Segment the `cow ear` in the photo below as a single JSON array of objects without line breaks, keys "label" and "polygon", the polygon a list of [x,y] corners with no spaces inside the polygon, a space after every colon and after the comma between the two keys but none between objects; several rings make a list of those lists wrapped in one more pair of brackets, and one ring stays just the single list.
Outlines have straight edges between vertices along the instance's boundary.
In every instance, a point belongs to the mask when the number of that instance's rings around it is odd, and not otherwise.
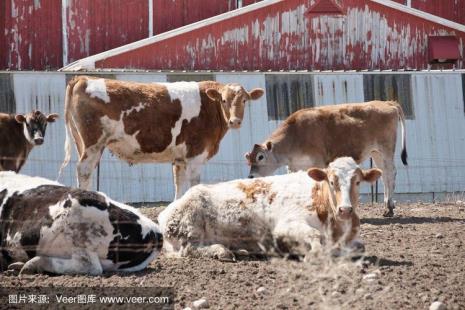
[{"label": "cow ear", "polygon": [[266,142],[266,149],[269,151],[271,151],[273,147],[273,143],[271,141],[267,141],[269,142]]},{"label": "cow ear", "polygon": [[46,122],[55,122],[55,120],[59,118],[59,115],[55,113],[51,114],[48,115],[46,120],[48,121]]},{"label": "cow ear", "polygon": [[248,152],[244,154],[245,159],[249,161],[250,161],[250,152]]},{"label": "cow ear", "polygon": [[26,121],[26,117],[24,115],[20,114],[16,115],[15,116],[15,120],[19,123],[25,123]]},{"label": "cow ear", "polygon": [[381,175],[382,175],[382,171],[381,170],[376,168],[371,168],[373,169],[370,169],[362,171],[363,179],[366,182],[373,183],[377,180],[378,180]]},{"label": "cow ear", "polygon": [[319,182],[323,181],[327,179],[327,175],[325,171],[323,169],[317,168],[310,168],[307,172],[308,176],[314,180],[318,182]]},{"label": "cow ear", "polygon": [[255,88],[248,93],[251,100],[256,100],[260,98],[264,94],[264,90],[261,88]]},{"label": "cow ear", "polygon": [[210,88],[206,90],[206,93],[209,98],[213,100],[216,100],[221,101],[222,99],[221,95],[218,91],[218,90],[211,88]]}]

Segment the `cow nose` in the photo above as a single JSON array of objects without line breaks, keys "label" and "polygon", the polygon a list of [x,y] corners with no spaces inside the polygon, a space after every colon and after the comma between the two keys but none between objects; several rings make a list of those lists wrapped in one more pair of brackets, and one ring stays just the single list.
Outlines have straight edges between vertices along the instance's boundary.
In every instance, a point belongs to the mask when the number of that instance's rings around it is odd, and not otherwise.
[{"label": "cow nose", "polygon": [[34,142],[36,145],[40,145],[43,144],[44,139],[42,138],[36,138],[35,137]]},{"label": "cow nose", "polygon": [[351,206],[342,206],[338,208],[338,212],[342,215],[348,215],[352,213],[353,209]]},{"label": "cow nose", "polygon": [[252,179],[253,178],[255,177],[251,174],[249,174],[248,178]]},{"label": "cow nose", "polygon": [[230,119],[229,121],[229,125],[235,127],[237,127],[241,125],[241,120],[237,118],[233,118],[235,119]]}]

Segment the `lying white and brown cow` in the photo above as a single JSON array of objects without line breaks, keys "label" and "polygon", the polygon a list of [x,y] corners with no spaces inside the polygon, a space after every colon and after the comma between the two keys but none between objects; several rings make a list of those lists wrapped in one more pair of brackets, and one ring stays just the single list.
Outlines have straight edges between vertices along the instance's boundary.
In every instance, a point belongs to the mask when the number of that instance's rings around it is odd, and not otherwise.
[{"label": "lying white and brown cow", "polygon": [[53,122],[58,118],[58,114],[50,114],[46,116],[39,111],[34,111],[25,115],[21,114],[10,114],[0,113],[0,171],[5,171],[9,170],[17,172],[21,169],[34,146],[43,144],[47,125],[49,122]]},{"label": "lying white and brown cow", "polygon": [[394,203],[392,199],[395,187],[396,170],[394,162],[398,123],[400,120],[402,131],[402,148],[401,157],[403,164],[407,165],[405,118],[401,107],[397,102],[389,101],[374,101],[366,103],[334,105],[300,110],[291,115],[267,138],[263,144],[255,144],[251,152],[244,154],[251,168],[248,178],[251,178],[270,175],[281,166],[287,165],[290,171],[297,171],[311,166],[323,168],[336,158],[344,156],[351,156],[359,164],[371,156],[376,166],[383,171],[384,194],[385,210],[384,216],[393,216]]},{"label": "lying white and brown cow", "polygon": [[59,274],[81,274],[98,275],[105,271],[137,271],[146,267],[158,254],[162,246],[162,236],[156,224],[132,207],[114,201],[101,193],[70,188],[46,179],[21,175],[13,172],[0,172],[0,269],[21,267],[21,273],[49,272]]},{"label": "lying white and brown cow", "polygon": [[261,89],[254,89],[249,93],[239,84],[223,84],[211,81],[199,82],[154,83],[146,84],[80,76],[68,82],[66,93],[65,114],[67,130],[67,136],[65,148],[66,155],[62,169],[69,162],[70,156],[69,130],[74,138],[79,155],[79,160],[77,166],[78,184],[80,188],[89,189],[92,172],[98,163],[105,147],[122,159],[130,163],[168,162],[173,164],[173,173],[176,189],[176,197],[180,196],[186,189],[200,181],[200,169],[204,163],[218,152],[221,140],[229,128],[239,128],[242,122],[246,101],[259,99],[265,92]]},{"label": "lying white and brown cow", "polygon": [[253,179],[241,179],[213,185],[198,185],[188,190],[184,196],[170,204],[158,217],[159,225],[164,237],[164,250],[168,255],[183,256],[211,257],[226,260],[234,259],[234,252],[266,253],[272,249],[278,252],[303,256],[309,249],[320,247],[320,238],[326,243],[340,249],[347,248],[357,251],[364,248],[358,236],[360,223],[356,212],[358,204],[359,184],[364,181],[373,182],[381,175],[380,169],[361,170],[352,158],[345,157],[335,160],[325,169],[315,168],[290,174]]}]

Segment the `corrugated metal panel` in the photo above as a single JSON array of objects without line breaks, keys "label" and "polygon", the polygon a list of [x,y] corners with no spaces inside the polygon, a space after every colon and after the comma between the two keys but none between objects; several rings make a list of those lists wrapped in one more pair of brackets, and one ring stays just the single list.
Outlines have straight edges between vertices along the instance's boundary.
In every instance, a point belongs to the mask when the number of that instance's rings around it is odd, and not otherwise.
[{"label": "corrugated metal panel", "polygon": [[148,0],[114,0],[110,1],[104,0],[68,0],[67,16],[68,50],[69,62],[113,48],[148,37]]},{"label": "corrugated metal panel", "polygon": [[0,76],[0,112],[7,113],[15,113],[16,106],[15,101],[12,78],[10,74],[3,74],[1,75]]},{"label": "corrugated metal panel", "polygon": [[31,69],[42,70],[52,68],[59,68],[62,64],[62,44],[61,21],[61,0],[11,0],[3,2],[0,7],[3,11],[0,17],[4,18],[1,23],[3,27],[0,31],[3,32],[4,38],[2,42],[2,67],[13,69]]},{"label": "corrugated metal panel", "polygon": [[[395,159],[398,170],[397,193],[421,193],[462,191],[465,187],[465,123],[463,86],[463,73],[435,73],[403,73],[411,77],[412,102],[415,113],[415,120],[407,120],[407,147],[409,155],[409,166],[405,167],[401,164],[398,145]],[[281,122],[268,119],[267,98],[266,94],[260,100],[250,103],[247,107],[241,130],[230,130],[222,141],[219,153],[204,167],[201,180],[207,184],[246,176],[249,171],[243,156],[255,143],[261,143]],[[105,152],[100,166],[100,189],[116,199],[135,202],[148,201],[171,200],[174,195],[171,168],[170,164],[145,164],[130,166]],[[26,112],[32,109],[39,109],[47,113],[54,112],[63,113],[65,85],[66,76],[62,73],[14,73],[13,78],[18,112]],[[308,74],[314,81],[314,97],[317,106],[334,103],[353,102],[362,102],[364,97],[363,82],[365,73],[341,73],[339,74]],[[47,129],[45,145],[34,149],[22,172],[31,175],[38,175],[54,179],[63,158],[63,147],[65,136],[64,124],[62,116],[55,124],[51,124]],[[216,80],[224,83],[237,82],[249,90],[255,87],[267,88],[265,74],[260,73],[252,74],[216,73]],[[131,74],[121,73],[115,76],[119,79],[150,82],[166,80],[166,74]],[[65,172],[63,182],[69,185],[75,185],[75,167],[76,153],[73,149],[73,160]],[[370,187],[364,186],[361,192],[368,193]]]},{"label": "corrugated metal panel", "polygon": [[266,74],[266,91],[267,95],[268,117],[272,120],[284,120],[291,114],[301,109],[314,106],[313,76],[308,74],[294,74],[290,75],[276,74]]},{"label": "corrugated metal panel", "polygon": [[407,119],[414,119],[415,115],[411,98],[411,76],[406,74],[366,74],[364,77],[364,97],[366,101],[377,100],[391,100],[398,101],[401,105]]},{"label": "corrugated metal panel", "polygon": [[429,35],[455,35],[459,38],[461,58],[456,64],[457,68],[463,68],[465,33],[396,9],[371,1],[349,0],[344,2],[346,16],[335,16],[306,14],[309,8],[307,1],[297,0],[271,2],[267,5],[252,11],[245,10],[240,14],[208,24],[202,25],[198,28],[156,41],[148,45],[97,61],[95,65],[99,68],[125,68],[194,70],[201,69],[245,70],[318,69],[324,70],[353,69],[388,69],[407,68],[426,69],[428,65],[428,57],[427,40]]}]

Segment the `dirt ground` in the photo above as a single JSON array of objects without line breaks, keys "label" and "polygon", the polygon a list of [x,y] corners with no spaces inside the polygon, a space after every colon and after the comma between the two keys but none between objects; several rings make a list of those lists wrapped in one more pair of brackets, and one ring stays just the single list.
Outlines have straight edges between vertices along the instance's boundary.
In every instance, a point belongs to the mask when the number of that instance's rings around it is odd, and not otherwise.
[{"label": "dirt ground", "polygon": [[[157,286],[174,286],[176,293],[175,303],[177,310],[192,306],[192,302],[205,296],[212,309],[371,309],[427,309],[432,302],[438,300],[444,302],[448,309],[465,309],[465,205],[455,204],[418,204],[398,204],[395,218],[381,218],[381,206],[362,205],[359,212],[362,219],[362,237],[366,246],[366,257],[355,262],[347,260],[333,261],[326,256],[313,256],[302,262],[275,258],[264,260],[243,260],[233,263],[225,263],[213,260],[187,259],[169,259],[162,256],[157,259],[144,271],[128,275],[108,274],[97,277],[75,276],[55,276],[39,275],[22,277],[0,274],[0,287],[48,286],[92,286],[98,293],[99,287],[112,286],[138,287]],[[154,220],[161,208],[141,208],[143,212]]]}]

